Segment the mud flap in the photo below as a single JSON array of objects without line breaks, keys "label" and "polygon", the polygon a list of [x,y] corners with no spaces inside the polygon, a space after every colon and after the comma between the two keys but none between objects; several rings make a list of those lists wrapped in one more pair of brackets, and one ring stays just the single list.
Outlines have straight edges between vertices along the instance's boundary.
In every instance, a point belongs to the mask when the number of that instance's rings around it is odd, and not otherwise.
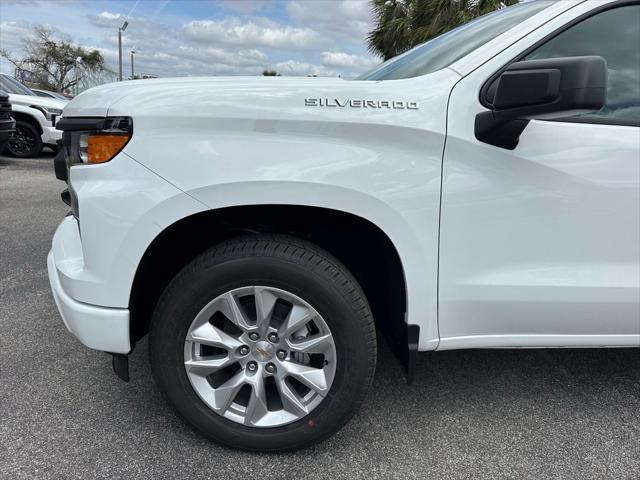
[{"label": "mud flap", "polygon": [[128,355],[124,354],[112,354],[112,366],[115,373],[119,378],[125,382],[129,382],[130,379],[129,374]]},{"label": "mud flap", "polygon": [[403,367],[405,374],[406,384],[413,384],[418,354],[418,343],[420,328],[418,325],[408,325],[404,322],[400,331],[386,332],[383,331],[393,354],[399,360]]}]

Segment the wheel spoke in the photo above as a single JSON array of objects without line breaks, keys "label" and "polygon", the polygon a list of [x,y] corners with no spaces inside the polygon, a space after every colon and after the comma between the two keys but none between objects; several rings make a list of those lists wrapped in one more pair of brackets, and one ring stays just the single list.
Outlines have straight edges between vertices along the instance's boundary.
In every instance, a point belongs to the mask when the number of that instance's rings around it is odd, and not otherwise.
[{"label": "wheel spoke", "polygon": [[231,364],[234,361],[228,356],[223,357],[208,359],[194,359],[185,361],[185,366],[188,372],[203,377],[207,377],[212,373]]},{"label": "wheel spoke", "polygon": [[314,318],[315,314],[312,310],[304,306],[294,304],[287,318],[281,328],[281,336],[285,337],[292,334],[297,330],[301,328],[312,319]]},{"label": "wheel spoke", "polygon": [[269,290],[262,287],[254,287],[255,309],[256,307],[257,327],[265,333],[268,328],[273,308],[278,298]]},{"label": "wheel spoke", "polygon": [[220,297],[220,311],[232,322],[245,331],[254,328],[250,324],[238,302],[237,298],[231,293],[229,292]]},{"label": "wheel spoke", "polygon": [[319,334],[301,339],[294,340],[288,339],[286,340],[290,350],[303,353],[323,353],[332,347],[332,338],[331,334]]},{"label": "wheel spoke", "polygon": [[214,403],[213,408],[220,413],[224,413],[229,407],[241,389],[245,382],[245,376],[244,371],[239,370],[235,375],[217,388],[213,389],[213,399]]},{"label": "wheel spoke", "polygon": [[206,322],[189,332],[186,338],[186,340],[201,344],[207,345],[220,348],[227,350],[234,350],[242,345],[242,344],[239,340]]},{"label": "wheel spoke", "polygon": [[327,385],[327,381],[324,369],[320,368],[316,368],[288,361],[282,363],[288,375],[296,379],[309,388],[315,391],[322,396],[326,394],[328,389]]},{"label": "wheel spoke", "polygon": [[297,416],[302,416],[308,414],[308,409],[304,405],[298,395],[286,382],[284,377],[280,377],[276,379],[276,383],[284,409],[285,410]]},{"label": "wheel spoke", "polygon": [[245,425],[256,425],[268,412],[265,384],[264,380],[258,372],[250,381],[252,388],[248,404],[246,409],[244,421]]}]

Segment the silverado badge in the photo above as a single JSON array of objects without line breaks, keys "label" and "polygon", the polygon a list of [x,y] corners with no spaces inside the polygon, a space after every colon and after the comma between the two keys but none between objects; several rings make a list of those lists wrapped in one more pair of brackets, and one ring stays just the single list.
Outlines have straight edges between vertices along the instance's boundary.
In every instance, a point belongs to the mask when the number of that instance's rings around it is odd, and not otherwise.
[{"label": "silverado badge", "polygon": [[339,107],[385,109],[404,109],[415,110],[419,109],[418,103],[416,102],[393,100],[376,100],[328,98],[305,98],[305,106],[312,107]]}]

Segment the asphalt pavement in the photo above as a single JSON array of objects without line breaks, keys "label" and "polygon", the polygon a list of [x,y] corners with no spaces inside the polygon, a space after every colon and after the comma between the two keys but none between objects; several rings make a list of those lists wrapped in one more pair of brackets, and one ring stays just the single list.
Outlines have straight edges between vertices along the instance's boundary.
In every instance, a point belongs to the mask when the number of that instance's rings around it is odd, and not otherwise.
[{"label": "asphalt pavement", "polygon": [[405,385],[400,366],[383,345],[373,388],[359,414],[341,431],[326,442],[305,451],[287,454],[250,454],[219,447],[190,430],[172,412],[152,383],[146,340],[137,345],[131,359],[131,383],[123,383],[112,372],[108,355],[85,348],[65,329],[50,294],[46,271],[46,257],[54,229],[69,209],[59,200],[63,185],[54,176],[50,152],[36,159],[20,160],[0,157],[0,479],[153,478],[289,479],[536,478],[640,478],[640,350],[478,350],[421,354],[414,385]]}]

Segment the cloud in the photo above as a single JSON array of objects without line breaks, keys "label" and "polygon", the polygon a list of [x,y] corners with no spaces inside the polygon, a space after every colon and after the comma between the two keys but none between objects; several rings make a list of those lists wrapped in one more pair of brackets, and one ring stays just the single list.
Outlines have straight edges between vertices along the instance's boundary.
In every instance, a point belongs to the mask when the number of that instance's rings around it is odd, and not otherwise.
[{"label": "cloud", "polygon": [[223,63],[229,65],[249,66],[254,65],[266,66],[267,59],[264,53],[256,49],[247,49],[236,52],[230,52],[223,49],[212,47],[208,47],[204,48],[200,46],[196,47],[192,46],[180,46],[175,52],[177,56],[207,63]]},{"label": "cloud", "polygon": [[[206,48],[181,45],[179,46],[171,46],[161,49],[153,49],[137,48],[135,56],[136,73],[151,73],[165,77],[171,76],[226,75],[259,75],[268,65],[265,55],[258,50],[244,50],[237,52],[230,52],[216,48]],[[116,48],[105,49],[101,48],[101,52],[109,64],[114,65],[117,70],[118,53]],[[129,61],[129,52],[125,50],[124,67],[124,74],[128,75],[130,66]]]},{"label": "cloud", "polygon": [[[281,39],[270,35],[269,27],[273,30],[274,22],[264,22],[262,31],[239,28],[236,38],[227,38],[220,42],[216,35],[226,35],[226,30],[236,25],[244,26],[235,19],[231,22],[216,22],[204,21],[204,29],[195,21],[182,25],[172,26],[159,24],[142,17],[128,17],[130,25],[122,36],[123,48],[125,52],[125,72],[129,63],[129,50],[135,49],[136,70],[143,73],[151,73],[162,76],[223,75],[257,75],[269,65],[266,55],[257,46],[264,44],[277,44]],[[89,15],[88,19],[92,24],[110,30],[104,38],[106,46],[101,52],[109,64],[117,66],[117,27],[125,18],[121,15],[106,11],[96,15]],[[256,36],[263,41],[253,41],[251,35]]]},{"label": "cloud", "polygon": [[334,77],[341,75],[340,71],[328,69],[324,66],[311,64],[306,62],[302,62],[294,60],[288,60],[288,61],[275,64],[275,70],[282,75],[293,76],[306,76],[313,75],[317,76]]},{"label": "cloud", "polygon": [[180,46],[172,55],[177,60],[181,59],[199,62],[200,66],[196,70],[206,68],[208,74],[240,74],[256,75],[269,66],[266,55],[258,49],[251,49],[241,50],[237,52],[230,52],[223,49],[212,47],[204,48],[200,46]]},{"label": "cloud", "polygon": [[28,22],[2,21],[0,24],[0,44],[2,48],[14,54],[20,51],[25,40],[33,37],[33,30]]},{"label": "cloud", "polygon": [[269,7],[273,2],[270,0],[218,0],[217,4],[224,9],[235,12],[245,14],[251,13],[262,10]]},{"label": "cloud", "polygon": [[16,5],[27,6],[40,6],[38,1],[32,0],[3,0],[3,4],[6,6]]},{"label": "cloud", "polygon": [[295,0],[288,3],[286,7],[287,13],[296,25],[313,25],[314,30],[331,35],[336,35],[349,38],[360,42],[364,41],[368,32],[373,28],[373,21],[369,0]]},{"label": "cloud", "polygon": [[[35,30],[36,25],[25,21],[2,21],[0,24],[0,48],[6,50],[15,55],[21,54],[25,41],[33,39],[36,39]],[[54,26],[49,24],[39,24],[38,26],[43,27],[50,31],[54,39],[63,40],[72,40],[69,36]]]},{"label": "cloud", "polygon": [[300,50],[309,49],[317,45],[320,39],[317,33],[309,28],[298,28],[282,25],[267,19],[259,19],[243,21],[236,17],[232,17],[221,20],[196,20],[188,22],[183,28],[184,34],[188,39],[199,42],[211,43],[215,45],[224,45],[254,47],[265,47],[289,50]]},{"label": "cloud", "polygon": [[342,52],[332,52],[326,51],[321,53],[321,62],[323,66],[338,68],[344,68],[363,71],[372,68],[380,63],[380,60],[376,58]]},{"label": "cloud", "polygon": [[118,13],[114,13],[105,11],[95,15],[89,15],[87,16],[90,22],[94,25],[101,27],[106,27],[110,28],[119,23],[118,21],[122,18],[124,18],[124,16]]},{"label": "cloud", "polygon": [[[365,0],[304,0],[287,2],[272,0],[209,0],[190,4],[202,7],[199,13],[191,13],[188,19],[165,10],[162,15],[154,15],[158,7],[136,9],[135,16],[126,17],[130,25],[123,34],[123,70],[126,76],[130,71],[130,50],[135,49],[136,73],[149,73],[161,76],[206,75],[258,75],[266,68],[276,69],[282,75],[306,75],[354,77],[375,65],[378,60],[367,54],[363,37],[355,32],[367,30],[369,2]],[[23,39],[28,37],[38,20],[56,24],[58,36],[71,34],[71,38],[86,48],[97,49],[101,52],[109,69],[118,72],[117,30],[124,20],[127,11],[119,10],[115,2],[105,11],[105,3],[81,2],[73,5],[64,1],[55,11],[55,19],[48,14],[37,18],[3,11],[3,21],[0,25],[0,43],[15,54],[20,54]],[[11,72],[12,68],[5,62],[0,61],[2,71]],[[209,16],[213,10],[218,17]],[[253,16],[257,11],[263,16]],[[231,11],[238,12],[225,17]]]}]

